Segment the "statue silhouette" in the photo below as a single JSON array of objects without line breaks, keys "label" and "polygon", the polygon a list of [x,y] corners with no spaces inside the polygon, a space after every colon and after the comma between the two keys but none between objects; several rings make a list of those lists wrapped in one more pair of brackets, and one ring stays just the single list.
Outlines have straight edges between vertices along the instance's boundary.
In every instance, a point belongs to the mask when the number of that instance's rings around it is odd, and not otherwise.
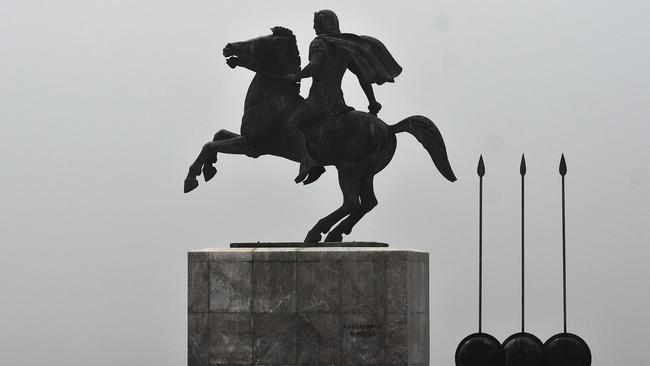
[{"label": "statue silhouette", "polygon": [[[314,107],[312,91],[307,101],[299,95],[299,85],[295,81],[300,74],[300,59],[294,34],[287,28],[273,27],[272,34],[245,41],[227,44],[223,51],[229,67],[241,66],[256,73],[246,95],[240,135],[223,129],[215,134],[213,141],[206,143],[190,168],[184,183],[184,192],[188,192],[199,186],[196,177],[202,173],[207,183],[216,173],[217,153],[244,154],[251,157],[274,155],[301,163],[305,159],[292,139],[296,133],[286,132],[298,128],[309,155],[315,163],[308,169],[304,184],[314,181],[322,172],[324,166],[334,165],[337,170],[344,203],[339,208],[317,222],[306,235],[305,242],[319,242],[322,234],[328,233],[324,241],[333,242],[342,241],[343,234],[349,234],[356,223],[378,204],[373,187],[374,176],[388,165],[396,150],[396,133],[409,132],[423,145],[441,174],[451,182],[456,180],[448,159],[444,142],[438,129],[427,117],[417,115],[408,117],[393,125],[386,124],[374,114],[354,110],[350,108],[319,110]],[[323,41],[337,44],[338,49],[357,54],[353,56],[342,54],[350,58],[353,71],[363,78],[362,82],[376,83],[391,81],[396,71],[395,65],[387,65],[392,59],[380,60],[386,55],[362,47],[383,47],[369,39],[353,35],[322,35],[332,39]],[[373,112],[372,100],[369,111]],[[312,76],[317,85],[317,77]]]}]

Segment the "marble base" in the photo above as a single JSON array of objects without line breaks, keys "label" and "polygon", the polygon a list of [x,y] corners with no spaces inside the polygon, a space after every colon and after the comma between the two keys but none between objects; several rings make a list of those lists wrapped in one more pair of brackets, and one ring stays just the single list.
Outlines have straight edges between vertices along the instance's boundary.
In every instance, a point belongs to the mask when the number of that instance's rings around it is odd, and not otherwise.
[{"label": "marble base", "polygon": [[246,249],[208,249],[188,252],[188,366],[229,365],[429,365],[428,253],[422,251],[356,247],[352,248],[268,248]]}]

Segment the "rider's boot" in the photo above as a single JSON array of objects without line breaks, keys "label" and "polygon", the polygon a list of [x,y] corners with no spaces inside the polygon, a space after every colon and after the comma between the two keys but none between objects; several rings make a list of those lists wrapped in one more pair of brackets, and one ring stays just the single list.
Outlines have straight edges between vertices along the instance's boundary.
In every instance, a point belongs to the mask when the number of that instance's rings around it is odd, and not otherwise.
[{"label": "rider's boot", "polygon": [[292,146],[296,154],[300,159],[299,173],[294,180],[297,183],[303,182],[307,177],[311,170],[318,165],[308,151],[306,140],[302,132],[297,127],[297,119],[291,118],[286,130],[287,141],[292,142]]},{"label": "rider's boot", "polygon": [[310,171],[317,166],[317,164],[313,158],[307,153],[308,154],[305,154],[300,164],[299,172],[298,176],[294,179],[295,183],[299,183],[304,181],[307,177]]},{"label": "rider's boot", "polygon": [[303,182],[304,186],[305,185],[312,183],[318,179],[326,170],[323,166],[318,165],[318,166],[313,167],[309,172],[309,173],[307,177]]}]

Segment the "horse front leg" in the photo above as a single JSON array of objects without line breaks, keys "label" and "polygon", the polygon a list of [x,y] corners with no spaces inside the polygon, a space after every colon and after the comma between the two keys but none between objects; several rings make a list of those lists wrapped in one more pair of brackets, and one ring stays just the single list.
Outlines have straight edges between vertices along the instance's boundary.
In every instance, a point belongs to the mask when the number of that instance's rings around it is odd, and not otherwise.
[{"label": "horse front leg", "polygon": [[[216,152],[213,156],[209,156],[204,164],[203,163],[202,171],[205,182],[207,182],[213,178],[217,174],[217,169],[213,166],[217,161],[217,156]],[[213,141],[220,141],[235,138],[240,136],[240,135],[229,131],[224,129],[220,129],[214,136]]]},{"label": "horse front leg", "polygon": [[201,151],[195,160],[190,166],[187,176],[184,182],[184,192],[187,193],[199,186],[196,177],[201,174],[203,165],[210,161],[216,161],[216,154],[219,152],[233,154],[243,154],[248,155],[251,149],[251,148],[244,136],[237,137],[225,140],[208,142],[203,147]]}]

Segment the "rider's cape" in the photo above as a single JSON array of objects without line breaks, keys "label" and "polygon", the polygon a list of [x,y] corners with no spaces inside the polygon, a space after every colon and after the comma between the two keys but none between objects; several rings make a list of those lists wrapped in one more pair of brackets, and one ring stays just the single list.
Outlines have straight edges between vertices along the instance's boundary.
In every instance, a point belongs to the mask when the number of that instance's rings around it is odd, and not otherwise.
[{"label": "rider's cape", "polygon": [[338,49],[342,49],[349,53],[352,58],[354,66],[351,70],[369,82],[381,85],[386,82],[394,82],[394,78],[401,74],[402,68],[395,60],[381,41],[369,36],[361,36],[349,33],[341,33],[339,34],[332,34],[322,35],[318,37],[329,44]]}]

